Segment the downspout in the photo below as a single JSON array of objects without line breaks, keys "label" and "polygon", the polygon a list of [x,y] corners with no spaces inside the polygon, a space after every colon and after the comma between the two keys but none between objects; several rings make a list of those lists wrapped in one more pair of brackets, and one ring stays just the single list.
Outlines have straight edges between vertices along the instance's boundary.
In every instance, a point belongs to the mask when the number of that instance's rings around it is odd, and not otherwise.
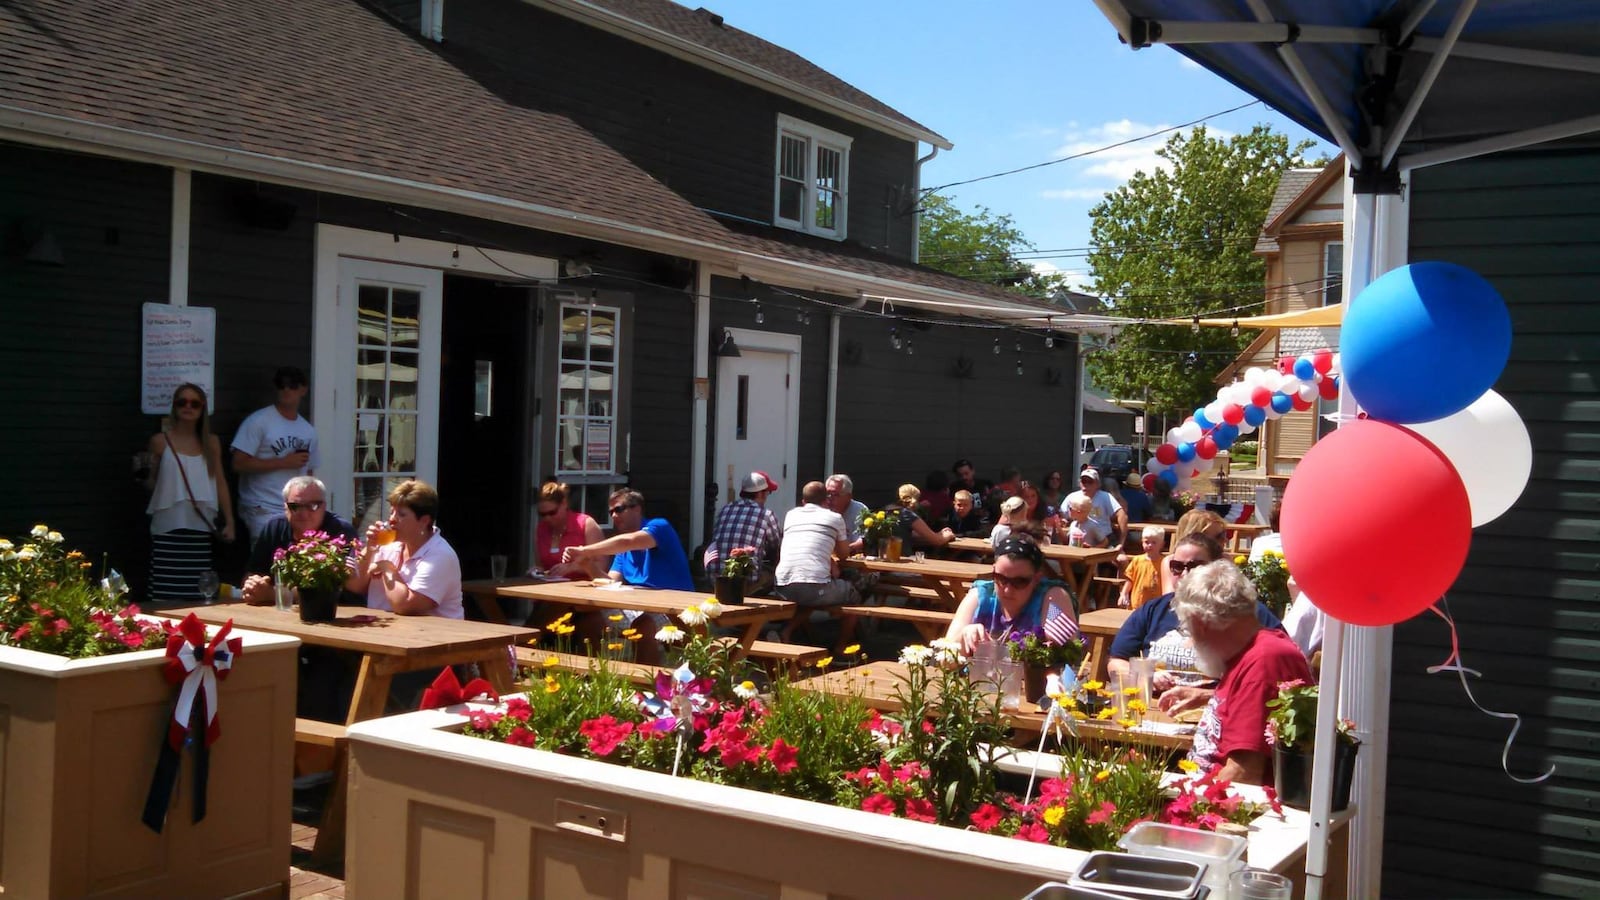
[{"label": "downspout", "polygon": [[[189,289],[192,177],[191,170],[184,168],[173,168],[171,228],[169,251],[169,305],[182,307],[187,305]],[[210,389],[214,395],[216,386],[210,385]]]},{"label": "downspout", "polygon": [[916,159],[914,170],[912,201],[913,205],[912,222],[912,262],[920,262],[920,220],[921,174],[922,166],[935,158],[940,153],[940,148],[935,144],[928,155]]},{"label": "downspout", "polygon": [[832,312],[829,317],[828,379],[826,407],[824,477],[834,473],[835,446],[836,436],[840,338],[841,321],[839,312]]},{"label": "downspout", "polygon": [[1089,336],[1085,333],[1080,333],[1075,344],[1077,356],[1077,377],[1073,393],[1074,401],[1073,418],[1074,424],[1070,457],[1071,461],[1070,471],[1075,475],[1081,468],[1081,458],[1083,427],[1083,409],[1084,387],[1086,380],[1086,363],[1089,352],[1084,346]]},{"label": "downspout", "polygon": [[709,391],[710,317],[711,275],[707,262],[701,261],[696,266],[694,306],[694,360],[692,388],[690,503],[690,546],[696,545],[705,532],[705,494],[707,465],[707,434]]}]

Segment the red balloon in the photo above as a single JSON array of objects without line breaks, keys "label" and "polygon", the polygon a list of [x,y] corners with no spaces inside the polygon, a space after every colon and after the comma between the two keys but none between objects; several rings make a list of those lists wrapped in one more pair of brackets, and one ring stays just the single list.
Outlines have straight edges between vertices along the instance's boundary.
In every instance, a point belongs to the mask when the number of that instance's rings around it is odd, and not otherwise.
[{"label": "red balloon", "polygon": [[1273,392],[1264,387],[1256,387],[1251,393],[1251,401],[1252,405],[1265,408],[1270,406],[1272,396]]},{"label": "red balloon", "polygon": [[1163,443],[1158,448],[1155,455],[1157,460],[1164,465],[1170,466],[1176,463],[1178,458],[1175,445],[1168,443]]},{"label": "red balloon", "polygon": [[1333,355],[1331,351],[1327,349],[1322,349],[1314,352],[1312,356],[1313,366],[1315,371],[1320,374],[1326,374],[1332,369],[1332,359]]},{"label": "red balloon", "polygon": [[1338,382],[1335,378],[1329,377],[1319,382],[1318,389],[1321,397],[1326,400],[1336,400],[1339,396],[1339,386]]},{"label": "red balloon", "polygon": [[[1283,497],[1281,516],[1284,555],[1298,585],[1326,613],[1353,625],[1381,626],[1403,621],[1428,608],[1450,588],[1462,569],[1471,539],[1471,512],[1466,488],[1452,464],[1436,447],[1407,428],[1375,420],[1351,421],[1317,442],[1298,465]],[[1376,526],[1372,510],[1397,508],[1426,511],[1429,538],[1425,549],[1413,550],[1396,547],[1392,531]]]},{"label": "red balloon", "polygon": [[1302,399],[1297,393],[1292,396],[1293,409],[1301,411],[1307,410],[1312,407],[1314,401],[1309,401]]},{"label": "red balloon", "polygon": [[1195,445],[1196,456],[1202,459],[1211,459],[1215,457],[1218,451],[1215,441],[1211,436],[1207,435],[1202,437]]},{"label": "red balloon", "polygon": [[1155,489],[1155,484],[1158,479],[1156,475],[1152,473],[1147,473],[1143,478],[1142,483],[1146,492],[1153,493]]},{"label": "red balloon", "polygon": [[1244,410],[1239,404],[1229,403],[1224,408],[1223,413],[1223,417],[1226,422],[1230,424],[1237,424],[1244,420]]}]

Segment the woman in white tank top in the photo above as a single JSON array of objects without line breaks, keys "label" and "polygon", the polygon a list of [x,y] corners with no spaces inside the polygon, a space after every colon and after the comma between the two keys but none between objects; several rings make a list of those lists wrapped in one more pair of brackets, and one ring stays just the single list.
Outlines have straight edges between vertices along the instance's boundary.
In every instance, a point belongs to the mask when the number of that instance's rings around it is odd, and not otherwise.
[{"label": "woman in white tank top", "polygon": [[152,459],[151,496],[146,512],[151,515],[152,550],[148,597],[152,600],[200,600],[199,576],[212,569],[211,540],[219,511],[225,523],[218,537],[230,543],[234,536],[234,514],[221,461],[220,442],[210,431],[205,391],[194,384],[182,384],[174,393],[168,429],[151,437],[147,448]]}]

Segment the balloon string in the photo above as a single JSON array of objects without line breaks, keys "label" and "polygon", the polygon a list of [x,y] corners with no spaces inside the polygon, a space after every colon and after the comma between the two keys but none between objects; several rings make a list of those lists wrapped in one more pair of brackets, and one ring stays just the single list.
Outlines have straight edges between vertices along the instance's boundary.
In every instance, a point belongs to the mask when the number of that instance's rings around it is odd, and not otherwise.
[{"label": "balloon string", "polygon": [[1457,626],[1447,611],[1447,601],[1442,597],[1440,603],[1431,607],[1431,611],[1445,621],[1450,631],[1451,652],[1449,657],[1440,664],[1426,668],[1427,673],[1453,672],[1457,674],[1469,702],[1481,712],[1495,718],[1512,720],[1513,724],[1502,749],[1502,771],[1513,781],[1524,785],[1541,783],[1551,777],[1557,769],[1553,764],[1541,776],[1524,778],[1512,774],[1509,769],[1509,756],[1512,746],[1521,727],[1521,715],[1490,710],[1479,704],[1471,690],[1466,676],[1470,674],[1476,677],[1482,677],[1482,672],[1463,666],[1461,659]]}]

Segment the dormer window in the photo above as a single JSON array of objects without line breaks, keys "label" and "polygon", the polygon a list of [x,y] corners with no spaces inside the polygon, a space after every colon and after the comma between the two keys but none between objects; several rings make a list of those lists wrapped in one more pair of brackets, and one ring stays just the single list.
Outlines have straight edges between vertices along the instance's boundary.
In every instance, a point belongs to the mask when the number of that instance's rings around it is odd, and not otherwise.
[{"label": "dormer window", "polygon": [[781,114],[778,121],[774,222],[778,225],[841,241],[846,235],[848,180],[848,161],[852,138]]}]

